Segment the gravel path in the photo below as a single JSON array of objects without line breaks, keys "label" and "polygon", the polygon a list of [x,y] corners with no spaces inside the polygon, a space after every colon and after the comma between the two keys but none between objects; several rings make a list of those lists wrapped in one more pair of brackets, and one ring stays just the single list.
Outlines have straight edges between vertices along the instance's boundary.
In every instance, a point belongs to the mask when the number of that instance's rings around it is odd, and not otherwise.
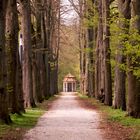
[{"label": "gravel path", "polygon": [[99,125],[98,125],[100,120],[99,115],[95,110],[93,110],[81,107],[74,93],[62,93],[62,94],[57,100],[53,102],[52,106],[49,111],[42,116],[39,120],[36,126],[25,134],[24,139],[25,140],[103,140],[101,130],[99,129]]}]

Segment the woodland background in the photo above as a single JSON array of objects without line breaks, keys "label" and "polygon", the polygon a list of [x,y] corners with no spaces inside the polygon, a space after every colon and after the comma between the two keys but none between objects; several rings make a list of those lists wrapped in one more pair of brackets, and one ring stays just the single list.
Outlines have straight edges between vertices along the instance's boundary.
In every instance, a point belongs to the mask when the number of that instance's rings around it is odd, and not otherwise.
[{"label": "woodland background", "polygon": [[78,0],[80,1],[68,0],[76,13],[76,15],[71,22],[66,23],[64,14],[69,11],[69,5],[65,5],[59,0],[0,0],[0,84],[0,119],[5,121],[7,123],[11,123],[10,114],[14,113],[20,114],[24,113],[26,108],[31,107],[36,107],[37,103],[42,101],[58,93],[61,88],[61,82],[65,74],[69,72],[77,76],[79,83],[79,90],[82,94],[86,94],[90,97],[94,97],[104,103],[105,105],[112,106],[116,109],[126,110],[128,115],[136,118],[140,118],[140,8],[140,0]]}]

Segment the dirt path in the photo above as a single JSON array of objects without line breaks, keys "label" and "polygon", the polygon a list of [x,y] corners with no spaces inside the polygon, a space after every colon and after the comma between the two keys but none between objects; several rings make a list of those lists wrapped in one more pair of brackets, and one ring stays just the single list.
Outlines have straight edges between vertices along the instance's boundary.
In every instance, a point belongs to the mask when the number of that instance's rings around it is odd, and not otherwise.
[{"label": "dirt path", "polygon": [[89,109],[82,107],[74,94],[75,93],[62,93],[62,94],[57,100],[53,102],[52,106],[47,113],[44,114],[39,120],[35,128],[31,129],[24,137],[24,140],[103,140],[101,131],[99,128],[99,120],[100,122],[99,114],[94,110]]}]

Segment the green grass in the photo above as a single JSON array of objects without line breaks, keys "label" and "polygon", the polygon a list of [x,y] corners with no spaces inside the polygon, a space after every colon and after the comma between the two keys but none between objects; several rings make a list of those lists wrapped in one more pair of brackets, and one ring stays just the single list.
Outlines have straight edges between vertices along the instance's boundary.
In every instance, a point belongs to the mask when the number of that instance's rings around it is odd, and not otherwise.
[{"label": "green grass", "polygon": [[122,125],[127,126],[139,126],[140,124],[140,119],[136,119],[128,116],[126,115],[127,113],[119,109],[113,109],[110,107],[102,107],[103,111],[108,113],[108,119],[111,121],[115,121],[120,122]]},{"label": "green grass", "polygon": [[38,119],[45,111],[41,109],[37,108],[33,108],[35,109],[27,109],[25,114],[19,115],[11,115],[11,118],[13,122],[11,125],[7,125],[1,122],[0,125],[0,139],[4,137],[5,139],[5,135],[7,137],[12,137],[10,138],[16,137],[18,140],[22,135],[23,133],[36,125]]},{"label": "green grass", "polygon": [[82,99],[87,99],[90,98],[86,95],[85,95],[78,93],[78,96]]},{"label": "green grass", "polygon": [[25,114],[21,115],[23,116],[17,115],[16,114],[11,116],[11,118],[13,121],[13,126],[16,127],[20,127],[31,128],[36,124],[37,120],[44,112],[44,111],[38,108],[33,108],[35,109],[27,109]]}]

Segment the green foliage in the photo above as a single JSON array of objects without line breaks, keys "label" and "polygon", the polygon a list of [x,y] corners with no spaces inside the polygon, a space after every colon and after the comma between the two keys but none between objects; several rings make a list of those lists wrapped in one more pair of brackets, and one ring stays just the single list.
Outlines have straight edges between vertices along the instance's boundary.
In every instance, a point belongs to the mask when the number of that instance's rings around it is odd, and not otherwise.
[{"label": "green foliage", "polygon": [[[85,48],[82,50],[81,51],[87,54],[92,53],[95,51],[93,49],[88,47],[89,48]],[[89,42],[92,43],[93,45],[93,42]]]},{"label": "green foliage", "polygon": [[44,111],[39,109],[40,108],[33,108],[35,109],[31,108],[33,109],[27,109],[25,114],[21,115],[22,116],[16,115],[16,114],[11,116],[12,121],[13,119],[14,125],[12,126],[19,127],[32,128],[36,123],[38,118],[44,113]]},{"label": "green foliage", "polygon": [[131,61],[130,66],[127,70],[130,71],[132,71],[134,75],[138,78],[140,78],[140,35],[137,30],[131,30],[132,33],[133,31],[133,33],[129,35],[129,41],[126,41],[125,43],[126,49],[125,54],[128,56],[130,63]]},{"label": "green foliage", "polygon": [[97,8],[95,4],[93,4],[93,1],[89,0],[87,1],[87,5],[86,5],[88,10],[87,11],[85,14],[85,17],[83,21],[85,27],[92,27],[96,28],[98,25],[98,17],[99,19]]},{"label": "green foliage", "polygon": [[78,92],[78,96],[82,99],[87,99],[90,98],[86,95],[79,93]]},{"label": "green foliage", "polygon": [[112,121],[119,122],[123,125],[126,126],[139,126],[140,124],[140,119],[136,119],[131,117],[126,116],[126,112],[124,112],[120,109],[114,109],[110,107],[102,107],[102,109],[103,111],[108,113],[108,120]]},{"label": "green foliage", "polygon": [[[132,71],[134,75],[138,78],[140,78],[140,35],[138,31],[134,28],[133,29],[133,25],[137,19],[137,17],[131,19],[131,23],[129,19],[121,18],[118,15],[118,9],[115,3],[112,7],[111,5],[111,11],[110,28],[111,34],[110,38],[111,42],[111,58],[112,70],[113,72],[116,65],[119,66],[120,69],[124,71]],[[116,55],[123,56],[126,58],[128,56],[131,63],[130,62],[130,66],[127,65],[126,61],[123,63],[117,63],[115,59]]]}]

